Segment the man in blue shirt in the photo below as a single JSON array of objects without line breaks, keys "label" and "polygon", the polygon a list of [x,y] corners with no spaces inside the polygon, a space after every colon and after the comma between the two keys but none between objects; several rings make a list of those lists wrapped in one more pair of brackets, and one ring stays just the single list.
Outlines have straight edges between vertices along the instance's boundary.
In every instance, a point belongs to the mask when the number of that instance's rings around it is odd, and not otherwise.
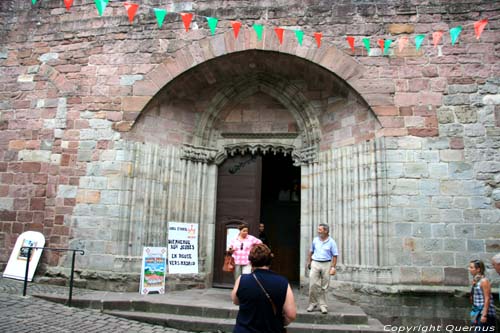
[{"label": "man in blue shirt", "polygon": [[325,224],[320,224],[317,230],[318,236],[313,239],[308,259],[308,267],[310,270],[309,283],[309,305],[306,311],[310,312],[314,310],[318,305],[322,314],[326,314],[328,311],[328,306],[326,300],[326,293],[329,287],[330,276],[336,274],[336,267],[338,252],[336,243],[329,235],[329,226]]}]

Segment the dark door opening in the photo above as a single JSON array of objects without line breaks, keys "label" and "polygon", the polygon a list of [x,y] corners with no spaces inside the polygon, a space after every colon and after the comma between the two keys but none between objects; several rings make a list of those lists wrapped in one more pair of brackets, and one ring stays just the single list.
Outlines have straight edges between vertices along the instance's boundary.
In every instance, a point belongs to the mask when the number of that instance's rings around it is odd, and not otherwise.
[{"label": "dark door opening", "polygon": [[241,223],[247,224],[251,235],[258,237],[258,227],[260,222],[265,223],[265,231],[272,250],[275,255],[271,269],[287,277],[291,283],[299,281],[300,235],[300,168],[294,166],[290,156],[268,154],[264,155],[247,155],[231,157],[219,166],[218,172],[216,214],[214,260],[213,286],[231,288],[234,283],[233,274],[223,272],[222,267],[225,250],[228,246],[228,241],[237,235],[237,226]]},{"label": "dark door opening", "polygon": [[272,270],[287,277],[291,283],[299,281],[300,253],[300,168],[293,166],[293,162],[290,156],[267,154],[263,156],[262,169],[262,176],[260,220],[265,224],[265,232],[274,255]]}]

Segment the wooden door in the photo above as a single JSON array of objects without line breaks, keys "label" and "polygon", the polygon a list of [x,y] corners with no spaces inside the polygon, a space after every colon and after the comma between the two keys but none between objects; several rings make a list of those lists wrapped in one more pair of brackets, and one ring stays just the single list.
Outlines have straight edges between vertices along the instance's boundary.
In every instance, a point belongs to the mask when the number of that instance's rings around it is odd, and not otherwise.
[{"label": "wooden door", "polygon": [[219,166],[218,173],[217,189],[215,241],[214,268],[213,286],[218,287],[232,287],[234,283],[233,274],[224,272],[222,270],[224,254],[231,237],[237,232],[235,229],[239,224],[244,223],[248,225],[250,235],[257,236],[260,215],[262,160],[261,156],[244,155],[229,158]]}]

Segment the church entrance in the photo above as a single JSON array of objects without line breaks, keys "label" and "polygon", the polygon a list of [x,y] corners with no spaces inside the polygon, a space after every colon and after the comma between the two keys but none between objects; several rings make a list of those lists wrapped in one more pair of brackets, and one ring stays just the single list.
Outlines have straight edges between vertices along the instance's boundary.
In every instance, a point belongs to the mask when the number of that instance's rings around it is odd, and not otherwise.
[{"label": "church entrance", "polygon": [[242,222],[248,225],[250,234],[257,237],[259,233],[258,229],[261,222],[265,224],[265,233],[275,256],[271,269],[285,276],[293,283],[299,281],[300,235],[300,168],[294,166],[291,157],[278,154],[269,153],[265,155],[247,155],[231,157],[219,166],[217,190],[215,248],[213,287],[232,287],[234,281],[232,273],[226,273],[222,271],[224,253],[230,241],[237,236],[238,232],[237,226]]}]

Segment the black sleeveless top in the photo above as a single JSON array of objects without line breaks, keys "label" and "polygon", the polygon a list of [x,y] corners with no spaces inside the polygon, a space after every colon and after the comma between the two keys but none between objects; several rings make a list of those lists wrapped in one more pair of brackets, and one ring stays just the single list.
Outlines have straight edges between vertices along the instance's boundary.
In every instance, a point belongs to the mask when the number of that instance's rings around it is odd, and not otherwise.
[{"label": "black sleeveless top", "polygon": [[271,303],[251,273],[241,275],[240,283],[236,294],[239,300],[239,309],[233,333],[281,333],[284,331],[283,318],[283,305],[285,301],[288,285],[288,279],[269,270],[261,269],[257,269],[253,272],[272,299],[276,307],[276,315],[274,315]]}]

